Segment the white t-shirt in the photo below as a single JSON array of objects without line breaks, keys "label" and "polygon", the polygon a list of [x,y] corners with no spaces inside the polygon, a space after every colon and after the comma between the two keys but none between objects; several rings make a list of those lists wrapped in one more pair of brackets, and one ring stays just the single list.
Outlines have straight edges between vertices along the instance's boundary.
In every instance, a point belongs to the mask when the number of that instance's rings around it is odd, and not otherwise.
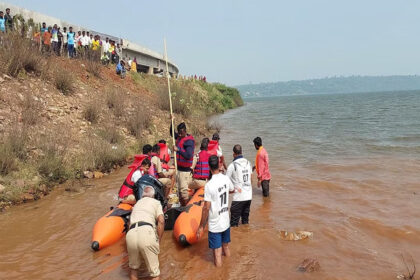
[{"label": "white t-shirt", "polygon": [[211,202],[208,221],[209,227],[209,231],[215,233],[223,232],[228,229],[230,225],[229,208],[229,192],[234,190],[232,183],[226,175],[220,173],[212,176],[211,180],[206,183],[204,193],[204,201]]},{"label": "white t-shirt", "polygon": [[132,175],[131,180],[134,184],[144,175],[143,171],[142,171],[139,169],[135,171]]},{"label": "white t-shirt", "polygon": [[63,38],[62,40],[65,45],[67,42],[67,32],[62,32]]},{"label": "white t-shirt", "polygon": [[88,46],[89,44],[89,37],[86,35],[81,38],[81,42],[82,46]]},{"label": "white t-shirt", "polygon": [[222,149],[220,145],[220,143],[217,150],[217,156],[220,158],[223,154]]},{"label": "white t-shirt", "polygon": [[105,41],[103,43],[103,50],[104,52],[108,52],[110,47],[110,43]]},{"label": "white t-shirt", "polygon": [[[232,200],[235,201],[243,201],[252,200],[252,190],[251,177],[252,171],[250,162],[244,158],[240,158],[233,161],[228,167],[226,174],[230,179],[235,189]],[[238,192],[240,188],[241,192]]]}]

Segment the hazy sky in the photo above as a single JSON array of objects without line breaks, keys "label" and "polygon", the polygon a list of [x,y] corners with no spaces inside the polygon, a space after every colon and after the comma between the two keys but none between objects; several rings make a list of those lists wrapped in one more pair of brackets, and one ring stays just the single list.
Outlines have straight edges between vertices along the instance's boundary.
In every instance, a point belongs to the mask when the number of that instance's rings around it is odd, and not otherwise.
[{"label": "hazy sky", "polygon": [[31,9],[100,31],[129,39],[159,52],[163,51],[163,36],[167,37],[169,57],[179,66],[182,74],[204,74],[212,81],[220,81],[231,85],[275,81],[296,80],[338,75],[371,75],[416,74],[420,73],[420,0],[292,0],[288,1],[274,0],[269,1],[225,0],[200,1],[184,0],[119,0],[115,1],[81,0],[62,1],[58,0],[10,0],[6,2]]}]

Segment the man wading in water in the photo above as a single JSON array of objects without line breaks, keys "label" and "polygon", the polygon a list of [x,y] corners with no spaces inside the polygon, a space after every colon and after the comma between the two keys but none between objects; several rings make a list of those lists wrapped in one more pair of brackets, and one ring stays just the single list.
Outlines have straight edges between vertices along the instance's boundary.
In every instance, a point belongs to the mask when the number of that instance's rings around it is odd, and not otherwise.
[{"label": "man wading in water", "polygon": [[249,224],[249,219],[250,207],[252,198],[251,169],[251,165],[249,161],[243,157],[242,152],[242,147],[238,144],[233,147],[233,155],[234,159],[232,163],[228,167],[226,175],[229,177],[235,188],[235,192],[233,195],[231,207],[231,227],[237,227],[241,218],[243,224]]},{"label": "man wading in water", "polygon": [[262,145],[262,140],[260,137],[256,137],[253,141],[255,147],[257,151],[258,151],[256,156],[255,165],[252,170],[256,170],[258,179],[258,187],[262,187],[264,197],[268,197],[269,195],[269,184],[271,177],[271,175],[269,169],[269,160],[267,152],[263,146]]},{"label": "man wading in water", "polygon": [[222,251],[226,257],[230,256],[229,244],[231,240],[230,237],[229,201],[229,193],[233,193],[234,188],[232,183],[228,177],[219,171],[219,160],[217,156],[213,155],[208,160],[212,175],[210,181],[206,183],[204,193],[204,203],[200,225],[197,232],[197,239],[200,239],[202,233],[208,221],[209,230],[208,235],[209,248],[213,250],[214,262],[217,268],[222,266]]}]

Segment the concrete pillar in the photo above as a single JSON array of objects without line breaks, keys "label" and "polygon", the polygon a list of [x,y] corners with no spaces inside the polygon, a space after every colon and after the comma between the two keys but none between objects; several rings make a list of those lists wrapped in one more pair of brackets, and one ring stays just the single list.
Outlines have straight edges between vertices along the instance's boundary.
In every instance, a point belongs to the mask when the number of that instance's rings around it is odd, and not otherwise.
[{"label": "concrete pillar", "polygon": [[148,70],[147,74],[153,75],[154,73],[154,68],[150,66]]}]

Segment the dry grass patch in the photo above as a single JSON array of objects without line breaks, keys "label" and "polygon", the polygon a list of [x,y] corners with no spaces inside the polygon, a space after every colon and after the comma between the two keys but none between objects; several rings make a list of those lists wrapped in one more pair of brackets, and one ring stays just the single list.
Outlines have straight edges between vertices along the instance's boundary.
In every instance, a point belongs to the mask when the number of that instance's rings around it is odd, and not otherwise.
[{"label": "dry grass patch", "polygon": [[53,134],[47,136],[39,138],[39,146],[43,154],[37,159],[37,169],[39,173],[44,179],[48,183],[57,182],[62,183],[70,177],[70,172],[67,167],[65,160],[68,150],[68,141],[65,141],[65,139],[59,139],[57,135]]},{"label": "dry grass patch", "polygon": [[73,85],[75,81],[75,80],[73,76],[70,72],[63,70],[59,70],[57,69],[54,74],[54,83],[56,88],[64,95],[69,95],[74,92],[74,87]]},{"label": "dry grass patch", "polygon": [[122,142],[123,138],[116,127],[114,125],[110,124],[108,125],[106,125],[103,129],[99,130],[98,135],[109,143],[112,144],[117,144]]},{"label": "dry grass patch", "polygon": [[20,34],[14,33],[7,34],[3,34],[2,40],[3,42],[2,46],[0,49],[0,57],[1,71],[13,77],[17,77],[22,71],[29,72],[33,72],[38,74],[42,72],[42,68],[44,64],[44,59],[37,48],[37,47],[32,45],[32,41],[28,39],[20,37]]},{"label": "dry grass patch", "polygon": [[116,117],[121,117],[124,113],[126,109],[126,104],[127,102],[125,94],[122,89],[118,88],[108,88],[106,92],[106,103],[109,109],[111,109]]},{"label": "dry grass patch", "polygon": [[84,170],[92,170],[90,171],[99,170],[105,172],[110,171],[114,165],[121,165],[124,163],[127,156],[127,152],[122,145],[111,144],[108,142],[93,135],[89,135],[83,145],[80,156],[80,165],[79,169]]},{"label": "dry grass patch", "polygon": [[28,125],[31,126],[36,124],[39,118],[39,114],[42,108],[40,102],[36,101],[33,96],[28,93],[29,94],[25,94],[24,99],[22,103],[22,121],[24,125]]},{"label": "dry grass patch", "polygon": [[91,100],[86,106],[86,107],[83,112],[83,117],[88,121],[92,123],[97,123],[99,119],[100,115],[100,105],[98,100]]},{"label": "dry grass patch", "polygon": [[101,71],[102,65],[96,60],[91,59],[87,59],[84,64],[85,64],[87,72],[91,74],[92,75],[97,78],[101,78]]},{"label": "dry grass patch", "polygon": [[136,111],[128,118],[127,125],[127,129],[129,130],[130,134],[138,138],[141,136],[142,132],[150,127],[151,123],[151,117],[149,112],[139,109],[142,107],[136,107]]},{"label": "dry grass patch", "polygon": [[13,127],[8,133],[3,135],[0,139],[0,175],[6,175],[13,171],[18,170],[18,161],[26,158],[27,153],[26,144],[28,140],[28,136],[25,130],[19,127]]}]

